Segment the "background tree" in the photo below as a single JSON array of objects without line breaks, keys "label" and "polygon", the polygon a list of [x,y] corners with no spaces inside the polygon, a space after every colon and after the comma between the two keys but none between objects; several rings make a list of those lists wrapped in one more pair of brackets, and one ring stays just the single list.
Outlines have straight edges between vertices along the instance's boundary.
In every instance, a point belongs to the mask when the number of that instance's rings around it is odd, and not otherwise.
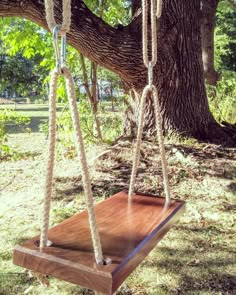
[{"label": "background tree", "polygon": [[216,23],[216,13],[219,0],[202,0],[201,7],[202,14],[201,17],[201,27],[202,49],[202,54],[204,70],[205,77],[208,84],[212,85],[216,85],[220,78],[220,73],[215,70],[214,57],[214,43],[215,45],[214,39]]},{"label": "background tree", "polygon": [[[197,0],[190,1],[184,0],[166,0],[163,4],[163,15],[160,21],[160,28],[158,34],[159,47],[158,52],[158,63],[154,71],[154,82],[159,90],[163,123],[163,127],[166,132],[177,132],[181,134],[193,136],[200,139],[234,144],[228,133],[228,129],[221,126],[216,122],[209,110],[204,81],[203,71],[200,29],[201,1]],[[126,27],[121,25],[114,27],[106,23],[99,17],[93,14],[81,0],[73,0],[72,4],[73,10],[71,31],[68,35],[68,39],[71,45],[93,61],[107,68],[120,75],[127,87],[137,94],[130,105],[127,115],[125,134],[135,135],[137,123],[137,112],[139,104],[139,96],[146,81],[146,70],[143,66],[141,44],[141,13],[139,0],[132,1],[133,19]],[[43,3],[36,0],[29,0],[22,2],[14,0],[7,1],[0,0],[0,15],[5,16],[19,16],[27,18],[46,28],[46,24]],[[155,123],[152,100],[148,98],[145,120],[145,129],[148,134],[153,134]],[[61,8],[60,1],[56,1],[56,19],[61,20]]]},{"label": "background tree", "polygon": [[232,1],[224,0],[219,2],[217,11],[216,16],[216,21],[217,27],[215,32],[215,36],[216,58],[215,63],[216,67],[222,71],[226,70],[227,71],[231,71],[236,72],[236,41],[235,43],[236,37],[236,3],[234,7],[228,3],[232,3]]}]

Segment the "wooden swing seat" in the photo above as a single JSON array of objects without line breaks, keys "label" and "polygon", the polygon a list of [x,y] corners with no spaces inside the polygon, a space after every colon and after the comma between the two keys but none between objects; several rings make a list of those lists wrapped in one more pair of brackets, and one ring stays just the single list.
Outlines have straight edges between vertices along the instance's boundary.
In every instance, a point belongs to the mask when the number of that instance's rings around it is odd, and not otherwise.
[{"label": "wooden swing seat", "polygon": [[97,265],[95,261],[89,227],[87,211],[84,211],[70,218],[55,226],[49,230],[49,239],[52,243],[51,247],[47,247],[41,252],[38,246],[39,242],[39,236],[25,242],[15,248],[14,253],[14,263],[19,266],[52,276],[109,295],[113,294],[116,290],[128,276],[142,261],[166,233],[184,211],[185,203],[177,200],[172,200],[170,206],[164,210],[165,199],[160,197],[146,196],[140,194],[133,196],[131,204],[128,203],[128,196],[126,192],[122,191],[96,205],[95,209],[104,257],[113,260],[109,265]]}]

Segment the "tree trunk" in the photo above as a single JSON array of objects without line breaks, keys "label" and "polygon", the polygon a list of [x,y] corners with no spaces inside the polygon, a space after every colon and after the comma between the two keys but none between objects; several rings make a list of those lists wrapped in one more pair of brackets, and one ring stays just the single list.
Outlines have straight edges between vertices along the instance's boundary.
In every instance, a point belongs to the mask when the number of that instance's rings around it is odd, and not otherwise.
[{"label": "tree trunk", "polygon": [[[215,120],[209,110],[204,81],[200,32],[200,21],[201,17],[200,0],[163,0],[163,13],[159,24],[158,41],[158,61],[154,71],[154,83],[158,89],[162,116],[162,124],[166,133],[174,131],[180,134],[192,136],[198,139],[221,143],[233,144],[231,138]],[[82,0],[72,0],[73,11],[72,16],[71,30],[68,34],[68,41],[71,45],[93,61],[120,75],[127,87],[137,94],[135,99],[131,100],[125,132],[131,135],[135,134],[137,124],[139,97],[147,81],[147,71],[143,64],[142,56],[141,19],[140,0],[132,0],[133,4],[136,4],[134,17],[130,24],[125,27],[119,26],[115,28],[108,25],[100,18],[91,13]],[[47,28],[43,4],[41,0],[0,0],[0,16],[19,16],[27,18]],[[145,120],[145,129],[147,134],[154,134],[154,116],[152,99],[148,98]],[[61,1],[55,0],[56,7],[55,11],[56,19],[61,22]]]},{"label": "tree trunk", "polygon": [[[201,58],[201,49],[200,26],[200,1],[182,1],[174,0],[164,2],[163,13],[160,23],[160,30],[158,34],[158,61],[155,69],[154,82],[158,88],[162,117],[162,127],[166,133],[175,131],[179,134],[190,136],[203,140],[212,140],[215,142],[228,141],[222,129],[217,123],[210,112],[204,83],[203,66]],[[125,127],[126,135],[135,135],[138,118],[137,114],[139,109],[140,96],[143,88],[135,86],[132,91],[131,100],[127,114],[127,119],[125,123]],[[148,96],[145,117],[145,125],[144,130],[148,136],[155,134],[155,119],[152,98]]]},{"label": "tree trunk", "polygon": [[219,0],[202,0],[201,11],[202,11],[201,24],[202,51],[203,64],[204,68],[204,73],[207,83],[211,85],[215,86],[220,79],[221,75],[221,74],[216,71],[214,65],[214,34],[215,28],[216,14],[217,6],[219,2]]}]

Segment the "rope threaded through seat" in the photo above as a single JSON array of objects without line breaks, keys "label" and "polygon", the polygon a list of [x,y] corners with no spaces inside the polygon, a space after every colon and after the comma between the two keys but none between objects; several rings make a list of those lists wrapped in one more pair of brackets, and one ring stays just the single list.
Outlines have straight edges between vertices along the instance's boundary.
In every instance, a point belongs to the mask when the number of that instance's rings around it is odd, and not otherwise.
[{"label": "rope threaded through seat", "polygon": [[75,137],[77,148],[78,156],[80,163],[81,168],[83,185],[86,198],[86,202],[88,213],[90,227],[93,245],[95,257],[97,264],[103,264],[103,259],[102,250],[99,233],[97,225],[95,212],[94,208],[93,195],[91,187],[91,184],[89,172],[84,145],[83,142],[83,138],[80,123],[79,115],[77,107],[75,90],[73,78],[68,68],[63,66],[62,71],[66,81],[66,87],[70,105],[72,119],[75,132]]},{"label": "rope threaded through seat", "polygon": [[[61,74],[65,77],[67,93],[70,105],[71,113],[75,135],[77,150],[79,159],[86,202],[88,212],[89,222],[93,246],[95,258],[97,264],[103,264],[104,260],[103,259],[102,250],[99,233],[96,220],[90,178],[83,141],[82,131],[81,131],[79,115],[77,108],[75,89],[73,78],[68,68],[64,66],[61,70]],[[57,85],[59,74],[56,68],[52,73],[50,88],[50,120],[49,153],[47,174],[44,206],[44,210],[42,230],[40,241],[40,248],[42,249],[47,246],[48,237],[49,221],[50,209],[52,190],[52,185],[54,161],[55,147],[56,125],[56,107]]]},{"label": "rope threaded through seat", "polygon": [[53,175],[54,165],[55,153],[56,131],[56,98],[57,94],[56,93],[58,79],[59,75],[56,69],[51,72],[50,86],[49,97],[49,143],[48,154],[47,173],[45,187],[44,207],[43,214],[43,220],[41,232],[40,243],[40,249],[41,249],[47,246],[48,236],[49,220],[51,203],[52,189]]},{"label": "rope threaded through seat", "polygon": [[[51,200],[52,190],[53,171],[55,154],[56,121],[56,108],[57,84],[59,75],[65,76],[66,84],[66,88],[70,106],[72,119],[75,132],[77,150],[79,158],[84,189],[89,220],[90,229],[92,240],[95,257],[97,264],[102,264],[104,263],[99,233],[96,220],[94,205],[89,172],[83,140],[76,100],[74,81],[69,69],[64,65],[66,53],[65,47],[65,34],[69,31],[71,22],[71,0],[63,0],[62,24],[60,26],[56,23],[54,15],[54,0],[45,0],[45,4],[46,18],[49,29],[54,33],[54,29],[59,28],[59,33],[57,30],[55,36],[53,33],[54,43],[54,47],[56,55],[57,68],[53,70],[51,78],[49,99],[50,101],[50,117],[49,154],[45,189],[43,221],[40,240],[40,250],[47,246],[48,238],[49,220]],[[58,60],[58,42],[57,44],[58,32],[63,38],[62,53],[61,60]]]},{"label": "rope threaded through seat", "polygon": [[153,84],[152,89],[152,94],[156,119],[155,118],[156,123],[156,127],[158,140],[162,167],[163,181],[164,189],[166,200],[166,206],[168,206],[171,200],[171,195],[169,183],[168,174],[168,167],[165,150],[164,140],[162,128],[161,117],[160,107],[157,89]]},{"label": "rope threaded through seat", "polygon": [[161,16],[162,10],[162,0],[151,0],[150,16],[151,20],[151,60],[149,60],[148,51],[148,7],[147,0],[142,0],[142,34],[143,60],[144,64],[148,69],[148,85],[144,88],[141,99],[141,103],[139,117],[137,137],[136,146],[134,156],[132,171],[129,190],[129,202],[131,199],[131,197],[134,191],[135,182],[140,158],[140,152],[141,146],[144,121],[145,106],[146,98],[149,92],[152,96],[153,100],[155,115],[156,127],[160,153],[162,166],[163,180],[164,189],[166,200],[166,206],[170,204],[171,196],[169,183],[168,176],[168,169],[165,151],[164,141],[162,128],[161,123],[161,114],[158,94],[156,86],[153,83],[153,69],[156,64],[157,60],[157,22],[156,18]]}]

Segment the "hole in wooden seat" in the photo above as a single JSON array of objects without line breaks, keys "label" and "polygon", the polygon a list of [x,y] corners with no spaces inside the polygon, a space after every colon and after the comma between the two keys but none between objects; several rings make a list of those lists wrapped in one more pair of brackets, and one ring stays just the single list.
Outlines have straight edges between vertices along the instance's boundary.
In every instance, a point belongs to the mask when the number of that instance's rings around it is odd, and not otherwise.
[{"label": "hole in wooden seat", "polygon": [[[38,247],[40,246],[40,240],[36,240],[34,243],[35,246]],[[53,244],[49,239],[47,242],[47,247],[51,247]]]}]

